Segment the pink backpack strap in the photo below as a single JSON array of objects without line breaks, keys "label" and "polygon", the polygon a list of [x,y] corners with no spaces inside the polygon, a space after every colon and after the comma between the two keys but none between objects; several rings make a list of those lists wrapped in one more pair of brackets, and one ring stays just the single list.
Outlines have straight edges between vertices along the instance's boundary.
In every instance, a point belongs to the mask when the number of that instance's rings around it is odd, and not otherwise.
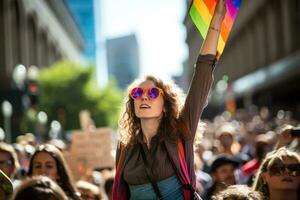
[{"label": "pink backpack strap", "polygon": [[188,171],[187,164],[185,156],[185,152],[183,144],[181,139],[178,139],[178,144],[177,142],[178,148],[178,154],[180,162],[180,166],[183,173],[184,177],[180,176],[180,174],[178,174],[179,179],[183,186],[183,190],[184,198],[187,200],[191,199],[193,194],[192,193],[195,189],[196,184],[194,182],[192,185]]},{"label": "pink backpack strap", "polygon": [[[113,188],[113,200],[125,200],[127,198],[126,189],[125,187],[121,188],[122,187],[121,178],[121,172],[123,164],[123,162],[125,158],[125,148],[121,143],[120,145],[120,154],[118,162],[116,167],[116,171]],[[120,189],[122,190],[122,193],[119,192],[121,192]]]}]

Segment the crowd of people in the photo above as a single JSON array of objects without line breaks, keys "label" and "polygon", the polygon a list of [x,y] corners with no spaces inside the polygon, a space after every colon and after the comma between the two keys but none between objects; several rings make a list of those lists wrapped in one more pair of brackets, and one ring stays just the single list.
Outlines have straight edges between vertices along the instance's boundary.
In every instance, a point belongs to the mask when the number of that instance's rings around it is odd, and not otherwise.
[{"label": "crowd of people", "polygon": [[75,181],[62,152],[68,147],[61,142],[50,142],[38,145],[33,134],[27,134],[15,144],[0,143],[0,198],[13,200],[26,199],[61,200],[97,200],[149,199],[178,200],[201,199],[208,200],[212,199],[243,200],[300,200],[300,137],[299,122],[292,119],[290,112],[278,111],[275,116],[266,108],[243,110],[238,110],[233,113],[227,111],[217,116],[211,121],[200,119],[204,108],[207,104],[207,98],[213,82],[213,72],[218,60],[217,49],[221,26],[226,14],[226,0],[219,0],[217,4],[205,39],[200,50],[190,88],[182,105],[180,99],[180,93],[177,87],[154,76],[148,76],[131,84],[126,98],[125,107],[119,123],[119,131],[120,135],[117,147],[115,161],[116,165],[115,169],[93,169],[92,172]]},{"label": "crowd of people", "polygon": [[[79,180],[74,181],[73,174],[64,158],[63,153],[66,150],[67,146],[62,140],[51,141],[43,144],[38,144],[33,134],[26,134],[22,139],[13,144],[9,144],[2,141],[0,143],[0,199],[3,200],[16,199],[23,200],[27,199],[56,200],[90,200],[111,199],[111,195],[113,180],[113,171],[110,169],[95,169],[94,175],[86,174]],[[63,150],[61,143],[65,144]]]},{"label": "crowd of people", "polygon": [[[300,129],[296,128],[300,123],[292,119],[289,112],[280,111],[273,117],[266,107],[254,112],[238,111],[234,114],[227,112],[217,116],[211,121],[206,120],[198,126],[194,146],[194,163],[196,178],[196,191],[204,200],[237,199],[262,200],[268,199],[295,200],[300,198]],[[14,200],[23,199],[50,199],[99,200],[112,199],[115,170],[107,169],[100,171],[95,169],[96,176],[86,174],[85,178],[74,182],[72,174],[63,156],[62,142],[50,142],[38,145],[33,134],[28,134],[14,144],[8,144],[2,141],[0,145],[0,199],[10,199]],[[142,197],[131,199],[148,199],[146,194]]]},{"label": "crowd of people", "polygon": [[[220,199],[220,195],[224,197],[230,195],[240,196],[244,194],[245,198],[228,198],[231,199],[279,199],[284,200],[295,199],[299,199],[300,183],[300,164],[299,160],[300,156],[300,129],[296,128],[300,123],[290,118],[290,112],[279,111],[275,117],[270,117],[272,116],[267,108],[263,108],[258,112],[253,113],[237,112],[234,117],[228,112],[225,112],[221,115],[216,117],[213,121],[207,121],[204,127],[200,126],[198,131],[200,136],[199,142],[195,144],[195,167],[197,178],[197,189],[203,198],[208,200],[213,198]],[[249,191],[253,192],[253,197],[249,196],[246,198]],[[244,185],[240,189],[235,189],[239,185]],[[246,192],[241,192],[247,187]]]}]

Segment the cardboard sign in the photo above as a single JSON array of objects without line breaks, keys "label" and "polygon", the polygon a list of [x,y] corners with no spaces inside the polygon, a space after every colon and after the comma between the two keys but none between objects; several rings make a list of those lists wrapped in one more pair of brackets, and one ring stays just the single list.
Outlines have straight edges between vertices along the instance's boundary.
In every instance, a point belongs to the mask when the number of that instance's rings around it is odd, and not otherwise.
[{"label": "cardboard sign", "polygon": [[112,148],[112,130],[109,128],[100,128],[98,129],[91,130],[87,132],[81,131],[73,131],[71,148],[69,154],[66,159],[69,164],[72,171],[76,179],[77,179],[86,172],[93,169],[97,168],[114,167],[114,162],[113,158],[111,154]]}]

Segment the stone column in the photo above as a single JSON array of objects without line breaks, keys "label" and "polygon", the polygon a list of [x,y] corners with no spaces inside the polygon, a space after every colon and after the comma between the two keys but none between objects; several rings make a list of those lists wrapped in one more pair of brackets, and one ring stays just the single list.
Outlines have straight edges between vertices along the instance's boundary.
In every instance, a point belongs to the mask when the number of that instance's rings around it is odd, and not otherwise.
[{"label": "stone column", "polygon": [[41,66],[39,67],[44,67],[48,66],[48,59],[47,61],[48,53],[47,43],[48,44],[47,32],[46,30],[42,30],[41,33],[40,37],[41,43]]},{"label": "stone column", "polygon": [[278,59],[280,56],[282,48],[282,43],[284,39],[281,34],[282,30],[282,19],[281,10],[279,7],[279,2],[277,1],[273,1],[268,4],[267,5],[266,13],[267,19],[267,26],[268,38],[267,36],[269,55],[269,62],[272,62]]},{"label": "stone column", "polygon": [[285,38],[283,46],[284,54],[286,55],[290,53],[292,49],[292,42],[291,25],[291,15],[292,11],[291,10],[290,1],[280,1],[281,5],[282,13],[282,22],[283,38]]},{"label": "stone column", "polygon": [[256,45],[257,43],[256,49],[256,53],[255,58],[256,56],[255,68],[257,69],[265,65],[266,61],[266,56],[267,54],[265,50],[266,49],[265,38],[266,34],[265,31],[266,31],[264,22],[263,21],[264,18],[260,13],[256,15],[257,16],[253,19],[254,21],[255,39]]},{"label": "stone column", "polygon": [[19,34],[20,42],[20,51],[21,63],[27,66],[29,65],[29,61],[28,38],[28,31],[27,22],[27,18],[25,10],[23,3],[23,1],[18,1],[19,5],[20,17],[20,26],[19,30],[20,30]]},{"label": "stone column", "polygon": [[12,59],[13,61],[12,54],[12,50],[11,46],[12,46],[11,40],[12,36],[10,32],[11,28],[11,10],[9,5],[10,1],[9,0],[5,0],[3,1],[3,5],[4,17],[3,15],[4,25],[3,33],[4,39],[4,57],[5,75],[9,77],[12,72],[13,68],[12,66],[13,64]]},{"label": "stone column", "polygon": [[55,45],[52,43],[50,43],[49,50],[49,65],[52,65],[55,61]]},{"label": "stone column", "polygon": [[42,41],[42,38],[41,33],[42,35],[42,31],[38,26],[36,30],[37,31],[36,34],[36,62],[37,60],[36,64],[39,68],[42,64],[43,56]]},{"label": "stone column", "polygon": [[29,65],[37,65],[37,55],[36,51],[37,44],[36,40],[37,36],[36,28],[36,24],[33,16],[32,15],[28,17],[28,25],[27,23],[28,31],[28,49],[27,49],[29,52]]},{"label": "stone column", "polygon": [[2,78],[5,73],[5,55],[4,57],[5,51],[4,38],[4,34],[3,30],[5,29],[4,24],[4,2],[6,2],[2,0],[1,2],[0,0],[0,78],[0,83],[2,83],[2,79],[5,79],[3,78]]},{"label": "stone column", "polygon": [[11,21],[10,19],[11,26],[10,24],[11,45],[9,48],[11,49],[12,53],[12,66],[13,70],[14,68],[17,64],[21,64],[21,55],[20,51],[21,49],[19,33],[20,35],[20,11],[18,3],[16,0],[12,0],[14,1],[10,1],[10,5],[9,5],[11,12],[10,11],[11,17]]}]

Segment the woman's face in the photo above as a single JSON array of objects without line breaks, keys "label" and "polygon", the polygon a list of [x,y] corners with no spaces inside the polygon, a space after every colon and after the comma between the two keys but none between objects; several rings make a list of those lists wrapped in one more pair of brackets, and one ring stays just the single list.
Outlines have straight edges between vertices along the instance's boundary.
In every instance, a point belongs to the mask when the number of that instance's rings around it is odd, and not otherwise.
[{"label": "woman's face", "polygon": [[283,159],[283,162],[276,162],[272,165],[268,171],[263,174],[264,183],[265,182],[266,182],[270,191],[275,190],[296,190],[299,188],[300,180],[300,174],[299,163],[296,159],[287,157]]},{"label": "woman's face", "polygon": [[37,153],[33,160],[32,165],[32,174],[33,176],[38,175],[42,175],[46,176],[50,178],[54,181],[57,181],[59,178],[57,170],[57,167],[55,159],[49,154],[46,152],[41,152]]},{"label": "woman's face", "polygon": [[[135,114],[138,118],[143,119],[157,118],[161,117],[164,109],[164,100],[162,95],[159,95],[157,98],[153,99],[152,99],[144,92],[141,98],[137,99],[134,99],[134,104]],[[152,81],[148,80],[147,80],[143,82],[137,87],[140,87],[144,89],[147,89],[152,88],[157,86]]]}]

